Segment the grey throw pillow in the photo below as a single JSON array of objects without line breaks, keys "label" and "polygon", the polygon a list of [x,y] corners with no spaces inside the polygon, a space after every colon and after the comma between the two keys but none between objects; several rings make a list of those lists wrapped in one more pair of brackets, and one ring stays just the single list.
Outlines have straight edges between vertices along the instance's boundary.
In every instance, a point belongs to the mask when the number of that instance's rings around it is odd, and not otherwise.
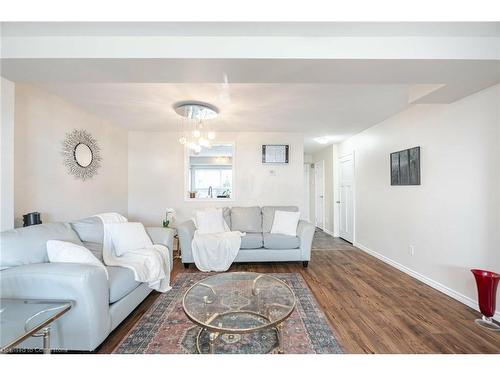
[{"label": "grey throw pillow", "polygon": [[94,216],[78,220],[71,223],[71,226],[78,235],[80,239],[83,243],[83,246],[89,249],[99,260],[103,261],[103,246],[102,248],[104,233],[104,227],[102,221],[99,217]]},{"label": "grey throw pillow", "polygon": [[231,228],[233,231],[250,232],[262,232],[262,218],[261,211],[260,207],[233,207],[231,210]]},{"label": "grey throw pillow", "polygon": [[222,208],[223,217],[225,221],[229,228],[231,228],[231,210],[229,207],[226,207]]}]

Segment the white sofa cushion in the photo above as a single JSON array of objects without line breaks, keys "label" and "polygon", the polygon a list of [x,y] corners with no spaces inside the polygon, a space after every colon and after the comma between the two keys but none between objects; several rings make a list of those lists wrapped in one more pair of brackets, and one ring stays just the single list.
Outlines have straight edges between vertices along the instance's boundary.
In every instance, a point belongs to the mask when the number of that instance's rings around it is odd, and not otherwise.
[{"label": "white sofa cushion", "polygon": [[240,249],[258,249],[263,247],[263,238],[262,233],[252,233],[246,232],[245,236],[241,237],[241,242]]},{"label": "white sofa cushion", "polygon": [[126,222],[122,223],[112,223],[108,224],[116,256],[121,256],[127,252],[133,250],[138,250],[151,247],[153,244],[142,223],[130,222]]},{"label": "white sofa cushion", "polygon": [[296,249],[300,247],[300,241],[299,237],[295,236],[291,236],[282,234],[264,233],[263,238],[264,248],[272,250],[287,249]]},{"label": "white sofa cushion", "polygon": [[122,267],[114,266],[109,266],[105,268],[107,268],[109,275],[109,303],[113,303],[121,299],[126,296],[140,285],[141,283],[135,280],[134,276],[134,272],[130,269]]},{"label": "white sofa cushion", "polygon": [[282,211],[276,210],[274,216],[272,228],[270,233],[275,234],[282,234],[292,236],[297,236],[297,227],[300,217],[300,212],[294,212]]},{"label": "white sofa cushion", "polygon": [[69,242],[57,240],[48,240],[46,245],[47,247],[47,255],[50,263],[78,263],[95,265],[102,268],[105,272],[107,277],[109,278],[106,268],[101,261],[100,261],[86,248],[82,246]]},{"label": "white sofa cushion", "polygon": [[55,223],[41,224],[8,230],[0,232],[0,269],[35,263],[45,263],[48,261],[47,254],[47,247],[46,245],[48,240],[58,240],[70,242],[80,245],[83,245],[77,234],[68,223]]},{"label": "white sofa cushion", "polygon": [[271,231],[274,219],[275,211],[284,211],[295,212],[299,211],[298,206],[263,206],[262,209],[262,232],[266,233],[270,233]]},{"label": "white sofa cushion", "polygon": [[224,220],[223,216],[223,212],[221,208],[217,208],[213,209],[199,210],[195,212],[196,222],[197,229],[199,234],[206,234],[219,233],[227,231],[227,225]]}]

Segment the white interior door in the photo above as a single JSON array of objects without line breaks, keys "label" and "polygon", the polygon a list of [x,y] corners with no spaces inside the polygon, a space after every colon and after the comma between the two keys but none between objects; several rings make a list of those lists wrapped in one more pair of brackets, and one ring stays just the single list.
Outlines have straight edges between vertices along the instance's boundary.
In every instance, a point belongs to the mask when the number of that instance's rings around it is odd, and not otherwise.
[{"label": "white interior door", "polygon": [[352,154],[343,157],[339,159],[339,204],[340,210],[339,221],[339,231],[340,237],[352,243],[354,239],[354,170],[354,159]]},{"label": "white interior door", "polygon": [[315,189],[315,226],[321,229],[324,229],[325,213],[325,208],[324,189],[325,191],[324,182],[325,179],[324,174],[324,160],[314,163]]}]

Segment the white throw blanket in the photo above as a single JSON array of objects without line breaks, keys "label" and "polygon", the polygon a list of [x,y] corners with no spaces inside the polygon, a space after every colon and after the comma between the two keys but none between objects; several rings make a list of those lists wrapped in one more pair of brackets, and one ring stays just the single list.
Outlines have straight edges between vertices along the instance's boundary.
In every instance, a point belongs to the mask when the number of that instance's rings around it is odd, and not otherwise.
[{"label": "white throw blanket", "polygon": [[241,245],[241,237],[246,235],[238,231],[226,232],[207,234],[198,234],[197,230],[192,241],[192,250],[193,256],[196,266],[200,271],[207,272],[211,271],[222,272],[228,270],[237,255]]},{"label": "white throw blanket", "polygon": [[165,292],[171,289],[170,284],[170,268],[169,251],[164,245],[153,245],[148,248],[128,251],[120,257],[116,256],[114,249],[112,236],[109,230],[108,224],[128,222],[127,219],[121,215],[116,213],[104,213],[106,214],[95,215],[103,221],[104,228],[103,249],[103,259],[105,264],[109,266],[118,266],[131,269],[134,273],[135,280],[139,282],[147,282],[149,287],[160,292]]}]

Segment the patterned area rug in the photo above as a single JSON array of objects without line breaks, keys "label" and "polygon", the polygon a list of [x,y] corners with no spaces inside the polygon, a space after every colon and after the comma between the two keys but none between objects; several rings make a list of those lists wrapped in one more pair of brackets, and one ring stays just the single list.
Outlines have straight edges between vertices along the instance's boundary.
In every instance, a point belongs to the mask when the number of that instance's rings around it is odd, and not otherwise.
[{"label": "patterned area rug", "polygon": [[[198,273],[180,273],[172,286],[172,290],[160,296],[124,338],[112,353],[128,353],[194,354],[198,353],[196,341],[200,328],[190,321],[185,314],[182,307],[182,298],[187,289],[195,283],[211,274]],[[286,282],[292,289],[297,299],[297,304],[293,313],[284,323],[284,350],[286,354],[342,353],[340,346],[324,314],[320,309],[307,285],[299,273],[276,273],[272,275]],[[272,352],[278,345],[276,332],[273,328],[243,335],[223,335],[215,349],[215,353],[227,353],[246,354]],[[200,335],[200,347],[204,349],[208,336],[203,331]]]}]

